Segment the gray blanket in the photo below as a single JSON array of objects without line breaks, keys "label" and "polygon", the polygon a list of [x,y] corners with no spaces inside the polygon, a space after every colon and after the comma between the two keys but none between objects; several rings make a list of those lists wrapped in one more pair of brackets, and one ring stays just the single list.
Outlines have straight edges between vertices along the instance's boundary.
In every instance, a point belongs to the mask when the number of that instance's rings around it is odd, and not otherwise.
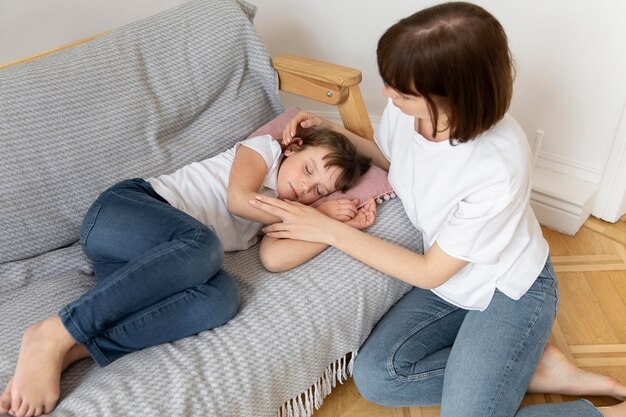
[{"label": "gray blanket", "polygon": [[[76,243],[82,214],[100,191],[121,178],[158,175],[226,149],[280,112],[276,77],[266,52],[251,23],[255,8],[238,0],[196,0],[149,19],[127,26],[91,43],[31,63],[0,71],[0,332],[0,384],[4,385],[14,370],[22,331],[33,322],[50,316],[94,285],[91,267]],[[371,269],[331,248],[299,268],[280,274],[270,274],[261,267],[256,246],[244,252],[227,253],[224,268],[234,276],[241,288],[242,302],[239,314],[225,326],[182,340],[131,354],[102,369],[86,359],[74,365],[63,375],[61,400],[53,416],[175,415],[180,416],[308,416],[330,390],[350,372],[346,354],[356,352],[376,322],[409,287]],[[420,252],[422,239],[411,226],[397,198],[379,207],[379,219],[369,232]]]}]

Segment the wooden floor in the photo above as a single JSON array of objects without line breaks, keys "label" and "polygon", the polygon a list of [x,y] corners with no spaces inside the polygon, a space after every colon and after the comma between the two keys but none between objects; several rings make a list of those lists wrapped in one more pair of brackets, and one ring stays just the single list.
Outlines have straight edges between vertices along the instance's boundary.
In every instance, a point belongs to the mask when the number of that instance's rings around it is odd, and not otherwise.
[{"label": "wooden floor", "polygon": [[[626,383],[626,215],[618,223],[613,224],[590,218],[573,238],[545,228],[544,234],[551,247],[551,253],[558,279],[560,294],[559,310],[551,341],[581,368],[612,376]],[[386,408],[368,402],[359,395],[353,383],[349,381],[336,388],[330,396],[325,399],[322,408],[314,413],[314,417],[439,417],[439,407]],[[526,395],[524,404],[567,401],[573,399],[556,395],[535,395]],[[616,404],[615,400],[603,397],[588,397],[596,405]]]}]

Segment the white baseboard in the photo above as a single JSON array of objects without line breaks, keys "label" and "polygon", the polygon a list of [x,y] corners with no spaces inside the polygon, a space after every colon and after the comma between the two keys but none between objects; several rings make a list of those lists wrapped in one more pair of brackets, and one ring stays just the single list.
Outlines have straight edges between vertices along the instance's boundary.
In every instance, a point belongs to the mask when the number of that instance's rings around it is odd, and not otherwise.
[{"label": "white baseboard", "polygon": [[[570,235],[574,235],[591,214],[599,188],[599,183],[602,176],[601,170],[591,167],[550,154],[540,152],[535,169],[531,194],[531,206],[541,224],[557,231]],[[330,111],[325,112],[315,111],[319,116],[341,124],[341,119],[338,113]],[[369,115],[375,129],[381,117]]]},{"label": "white baseboard", "polygon": [[602,169],[583,164],[551,153],[540,151],[537,160],[535,168],[543,168],[547,170],[556,172],[579,180],[583,182],[595,184],[600,184],[602,177],[603,171]]},{"label": "white baseboard", "polygon": [[531,205],[540,223],[550,228],[566,234],[573,235],[578,231],[591,214],[598,193],[600,180],[602,176],[601,170],[585,165],[551,154],[540,152],[535,168],[531,196]]},{"label": "white baseboard", "polygon": [[531,194],[531,205],[540,223],[550,228],[569,235],[574,235],[591,214],[599,186],[579,179],[542,168],[536,168],[535,170]]}]

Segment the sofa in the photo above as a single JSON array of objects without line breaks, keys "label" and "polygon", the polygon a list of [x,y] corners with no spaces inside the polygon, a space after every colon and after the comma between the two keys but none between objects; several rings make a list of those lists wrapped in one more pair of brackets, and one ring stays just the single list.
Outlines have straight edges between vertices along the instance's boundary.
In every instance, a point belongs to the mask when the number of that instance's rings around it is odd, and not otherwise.
[{"label": "sofa", "polygon": [[[53,315],[96,283],[92,270],[78,243],[79,226],[86,210],[101,191],[123,178],[156,176],[223,151],[282,114],[279,89],[337,106],[346,127],[369,138],[373,132],[358,89],[359,71],[292,56],[270,58],[252,23],[257,8],[242,0],[193,0],[175,8],[121,28],[84,43],[39,58],[0,69],[0,329],[0,385],[4,386],[13,372],[23,331],[32,323]],[[73,364],[62,376],[62,396],[52,416],[64,416],[311,416],[336,385],[349,377],[354,355],[380,317],[409,289],[407,285],[373,270],[331,247],[297,269],[281,273],[268,273],[260,264],[257,245],[247,250],[226,253],[224,267],[236,280],[241,292],[240,312],[226,325],[185,339],[130,354],[102,369],[88,359]],[[385,200],[379,207],[377,221],[367,232],[416,251],[422,251],[421,235],[413,229],[398,198]]]}]

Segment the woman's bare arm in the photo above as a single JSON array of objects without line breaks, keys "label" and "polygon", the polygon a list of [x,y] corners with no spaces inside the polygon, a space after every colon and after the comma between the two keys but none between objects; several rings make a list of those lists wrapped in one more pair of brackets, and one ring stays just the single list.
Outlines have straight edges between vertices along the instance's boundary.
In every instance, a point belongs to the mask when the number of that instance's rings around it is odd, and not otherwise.
[{"label": "woman's bare arm", "polygon": [[424,255],[412,251],[362,232],[347,225],[329,218],[306,206],[282,201],[258,195],[251,205],[281,218],[282,222],[266,226],[263,230],[269,237],[303,240],[331,245],[371,267],[410,284],[423,288],[434,288],[444,283],[469,262],[449,256],[436,244]]}]

